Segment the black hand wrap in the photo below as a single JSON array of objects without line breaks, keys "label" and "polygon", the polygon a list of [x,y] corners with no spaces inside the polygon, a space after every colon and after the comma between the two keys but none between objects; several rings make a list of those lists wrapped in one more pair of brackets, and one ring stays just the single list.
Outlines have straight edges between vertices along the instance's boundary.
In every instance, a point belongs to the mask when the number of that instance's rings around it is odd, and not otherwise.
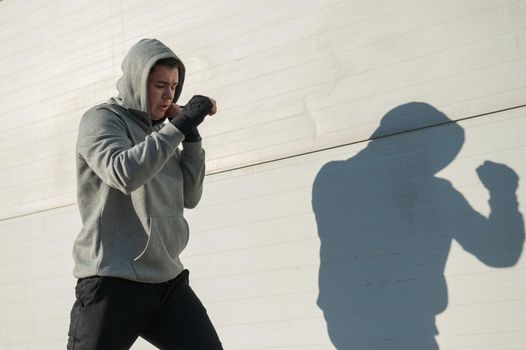
[{"label": "black hand wrap", "polygon": [[199,95],[194,95],[188,103],[188,104],[183,107],[181,113],[171,120],[171,123],[179,129],[183,134],[187,135],[192,129],[197,127],[204,119],[207,114],[209,114],[213,107],[211,100],[207,97]]},{"label": "black hand wrap", "polygon": [[187,142],[197,142],[202,140],[202,139],[198,130],[197,127],[193,127],[195,128],[190,129],[186,135],[184,141]]}]

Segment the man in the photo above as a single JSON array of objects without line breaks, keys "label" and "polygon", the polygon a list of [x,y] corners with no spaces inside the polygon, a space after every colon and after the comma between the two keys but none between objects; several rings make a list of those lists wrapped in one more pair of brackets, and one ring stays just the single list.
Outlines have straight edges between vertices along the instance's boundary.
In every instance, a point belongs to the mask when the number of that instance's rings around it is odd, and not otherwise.
[{"label": "man", "polygon": [[217,111],[215,100],[202,96],[193,96],[186,106],[181,107],[175,103],[180,96],[185,76],[185,66],[172,51],[158,40],[144,39],[133,46],[122,63],[123,75],[117,83],[118,97],[90,109],[81,119],[77,144],[77,167],[78,203],[83,226],[74,244],[73,255],[75,260],[74,275],[79,279],[76,288],[76,300],[71,313],[68,349],[129,349],[139,335],[160,349],[222,349],[221,344],[204,308],[188,284],[188,273],[179,260],[179,255],[187,244],[189,231],[183,212],[183,208],[194,208],[200,200],[205,169],[205,160],[197,127],[207,115],[214,115]]}]

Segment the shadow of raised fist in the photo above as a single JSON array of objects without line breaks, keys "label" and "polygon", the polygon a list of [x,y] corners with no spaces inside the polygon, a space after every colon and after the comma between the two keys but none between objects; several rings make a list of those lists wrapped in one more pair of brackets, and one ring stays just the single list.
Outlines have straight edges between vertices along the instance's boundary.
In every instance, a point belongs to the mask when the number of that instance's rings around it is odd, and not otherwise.
[{"label": "shadow of raised fist", "polygon": [[515,193],[518,187],[518,175],[510,168],[506,165],[489,161],[486,161],[476,169],[478,176],[485,187],[491,192],[496,192],[509,194],[510,193]]}]

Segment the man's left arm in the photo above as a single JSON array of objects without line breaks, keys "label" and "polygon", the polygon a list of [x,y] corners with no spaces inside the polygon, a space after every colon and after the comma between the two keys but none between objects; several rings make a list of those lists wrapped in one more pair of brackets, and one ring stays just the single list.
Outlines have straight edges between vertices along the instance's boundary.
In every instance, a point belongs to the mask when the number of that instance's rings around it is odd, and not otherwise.
[{"label": "man's left arm", "polygon": [[205,172],[205,153],[202,147],[201,139],[198,141],[191,142],[185,141],[183,143],[183,149],[181,152],[180,164],[183,174],[183,179],[184,207],[191,209],[196,207],[201,198],[203,190],[203,184]]},{"label": "man's left arm", "polygon": [[[205,153],[202,147],[202,139],[197,128],[193,126],[185,135],[185,139],[182,143],[183,149],[180,154],[180,164],[183,174],[183,179],[184,207],[191,209],[196,207],[202,196],[205,171]],[[171,120],[179,115],[182,111],[182,107],[173,102],[165,115]],[[211,110],[208,115],[214,115],[217,111],[217,105],[215,99],[209,98],[212,104]]]}]

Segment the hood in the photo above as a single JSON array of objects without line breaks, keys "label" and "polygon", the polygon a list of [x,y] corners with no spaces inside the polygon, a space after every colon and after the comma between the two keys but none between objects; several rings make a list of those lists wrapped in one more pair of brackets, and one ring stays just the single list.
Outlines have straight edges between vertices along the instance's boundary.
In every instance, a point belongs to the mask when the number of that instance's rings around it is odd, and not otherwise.
[{"label": "hood", "polygon": [[177,101],[181,93],[185,76],[185,68],[181,60],[166,46],[158,40],[154,39],[142,39],[131,48],[125,57],[121,66],[123,73],[122,77],[118,80],[116,85],[118,92],[118,97],[121,101],[121,105],[126,108],[142,112],[149,116],[148,94],[147,87],[149,72],[158,60],[173,57],[180,63],[179,72],[179,83],[176,88],[173,102]]}]

